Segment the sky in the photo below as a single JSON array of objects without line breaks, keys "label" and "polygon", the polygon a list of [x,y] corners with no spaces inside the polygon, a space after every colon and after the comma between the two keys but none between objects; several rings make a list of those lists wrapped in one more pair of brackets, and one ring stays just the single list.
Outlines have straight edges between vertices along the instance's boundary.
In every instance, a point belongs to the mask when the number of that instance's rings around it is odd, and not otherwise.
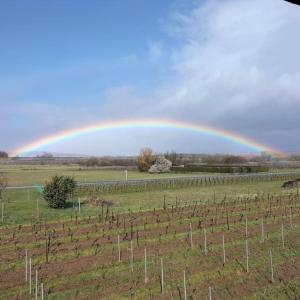
[{"label": "sky", "polygon": [[[171,119],[196,123],[231,131],[244,135],[282,151],[290,153],[300,152],[299,138],[300,134],[300,7],[281,0],[122,0],[76,1],[59,0],[43,1],[33,0],[21,1],[0,1],[0,150],[9,151],[40,138],[65,130],[105,121],[140,118]],[[159,152],[174,150],[180,152],[197,153],[252,153],[253,149],[219,138],[182,130],[136,128],[132,129],[118,129],[84,135],[35,150],[94,155],[129,155],[138,153],[141,147],[149,146]]]}]

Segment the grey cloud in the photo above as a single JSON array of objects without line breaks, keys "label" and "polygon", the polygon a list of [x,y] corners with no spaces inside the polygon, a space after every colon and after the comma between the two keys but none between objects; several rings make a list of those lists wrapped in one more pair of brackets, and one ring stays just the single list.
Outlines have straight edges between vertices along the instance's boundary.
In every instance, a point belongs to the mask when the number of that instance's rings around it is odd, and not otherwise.
[{"label": "grey cloud", "polygon": [[233,130],[242,130],[259,136],[261,132],[266,132],[281,129],[291,130],[300,128],[298,118],[300,111],[300,62],[298,58],[300,51],[300,10],[282,1],[264,0],[233,0],[231,1],[209,1],[203,6],[198,7],[188,15],[175,15],[175,30],[184,41],[184,45],[174,51],[173,60],[173,67],[179,77],[175,89],[169,88],[169,96],[161,101],[161,109],[182,110],[182,117],[210,123]]},{"label": "grey cloud", "polygon": [[[99,106],[76,107],[67,114],[62,108],[52,107],[51,111],[61,128],[81,123],[90,123],[95,120],[126,118],[159,117],[174,118],[212,125],[242,133],[285,150],[300,150],[300,146],[295,141],[295,135],[300,133],[299,117],[300,113],[300,8],[290,5],[282,0],[212,0],[204,2],[199,0],[199,5],[187,13],[173,12],[168,25],[168,33],[180,42],[180,46],[171,51],[172,63],[169,67],[170,76],[146,97],[140,95],[138,87],[130,86],[113,87],[107,91],[105,105]],[[173,132],[166,143],[166,148],[170,149],[172,142],[180,151],[179,133]],[[161,147],[164,134],[156,132],[157,148]],[[38,120],[52,126],[46,115],[42,114]],[[190,152],[202,150],[198,146],[190,143]],[[33,114],[37,114],[42,108],[37,106]],[[111,140],[112,148],[119,143]],[[157,57],[157,49],[152,49]],[[137,151],[132,143],[133,152]],[[84,147],[79,152],[84,153]],[[150,132],[147,138],[151,139]],[[74,121],[78,117],[79,121]]]}]

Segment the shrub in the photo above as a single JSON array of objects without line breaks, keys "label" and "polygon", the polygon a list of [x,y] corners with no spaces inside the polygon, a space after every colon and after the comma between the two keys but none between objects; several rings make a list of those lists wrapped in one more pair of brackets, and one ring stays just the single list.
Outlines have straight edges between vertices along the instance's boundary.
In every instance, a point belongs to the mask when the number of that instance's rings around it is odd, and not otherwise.
[{"label": "shrub", "polygon": [[230,155],[226,155],[223,159],[223,163],[226,164],[242,164],[247,162],[248,161],[244,158],[246,157],[240,156]]},{"label": "shrub", "polygon": [[64,176],[54,176],[50,182],[45,185],[43,192],[43,197],[51,208],[62,208],[66,207],[67,200],[73,193],[75,186],[75,181],[72,177]]},{"label": "shrub", "polygon": [[95,157],[91,157],[85,161],[85,165],[88,167],[98,166],[99,164],[99,159]]}]

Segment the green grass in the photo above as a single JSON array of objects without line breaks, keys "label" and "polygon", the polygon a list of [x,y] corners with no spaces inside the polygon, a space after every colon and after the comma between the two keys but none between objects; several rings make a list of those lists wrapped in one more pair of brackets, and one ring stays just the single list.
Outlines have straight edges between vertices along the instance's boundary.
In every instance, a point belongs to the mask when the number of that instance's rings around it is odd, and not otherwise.
[{"label": "green grass", "polygon": [[[51,179],[55,175],[64,175],[73,176],[76,181],[86,182],[101,180],[125,180],[125,174],[124,169],[91,168],[83,167],[75,164],[71,165],[8,165],[0,164],[0,172],[4,172],[7,174],[9,186],[18,186],[39,184],[43,184]],[[145,172],[140,172],[136,170],[128,170],[128,179],[138,179],[169,178],[187,176],[192,176],[209,174],[213,173],[205,173],[203,172],[199,173],[195,172],[191,173],[177,173],[155,174],[149,174]],[[284,172],[299,172],[299,169],[282,169],[284,170],[275,169],[270,171],[277,173]],[[212,174],[217,175],[217,172]]]},{"label": "green grass", "polygon": [[[176,201],[181,201],[181,205],[198,201],[206,202],[215,198],[218,201],[224,200],[225,195],[228,199],[237,197],[258,195],[271,193],[274,194],[297,192],[294,190],[282,190],[281,185],[283,181],[273,181],[271,182],[239,183],[222,185],[210,186],[191,187],[184,189],[171,189],[156,191],[133,192],[105,195],[100,198],[112,201],[114,211],[125,212],[129,209],[134,211],[143,210],[147,210],[155,208],[162,208],[165,198],[168,205],[175,204]],[[62,219],[69,218],[79,213],[77,207],[78,199],[74,196],[75,208],[71,207],[63,209],[52,209],[48,207],[46,202],[42,198],[41,194],[34,190],[6,190],[4,197],[4,224],[26,224],[37,221],[37,201],[40,215],[47,219],[47,221],[56,221]],[[86,203],[86,197],[81,198],[81,211],[80,216],[95,216],[101,213],[101,207],[92,206]]]},{"label": "green grass", "polygon": [[[8,186],[19,186],[26,185],[43,184],[51,179],[52,176],[57,175],[65,175],[74,177],[76,181],[84,182],[102,180],[125,180],[125,174],[124,170],[116,169],[94,168],[88,168],[77,165],[35,165],[32,166],[28,165],[0,165],[0,172],[4,172],[7,173],[8,181]],[[149,174],[144,172],[140,172],[136,170],[128,170],[128,179],[141,179],[164,178],[187,176],[194,176],[198,174],[208,174],[206,173],[177,173],[155,174]]]}]

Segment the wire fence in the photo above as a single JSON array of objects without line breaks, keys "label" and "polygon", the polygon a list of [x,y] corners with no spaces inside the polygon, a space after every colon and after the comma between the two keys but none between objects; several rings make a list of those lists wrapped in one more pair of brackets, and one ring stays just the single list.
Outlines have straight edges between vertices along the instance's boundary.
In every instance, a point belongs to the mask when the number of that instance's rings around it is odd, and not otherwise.
[{"label": "wire fence", "polygon": [[130,192],[135,192],[165,189],[184,188],[202,186],[209,186],[231,184],[238,183],[281,180],[292,180],[300,177],[300,173],[290,172],[292,173],[279,173],[257,174],[247,174],[225,175],[216,175],[206,176],[208,175],[168,178],[152,179],[130,180],[101,181],[89,182],[81,182],[77,183],[77,189],[82,192],[99,193]]}]

